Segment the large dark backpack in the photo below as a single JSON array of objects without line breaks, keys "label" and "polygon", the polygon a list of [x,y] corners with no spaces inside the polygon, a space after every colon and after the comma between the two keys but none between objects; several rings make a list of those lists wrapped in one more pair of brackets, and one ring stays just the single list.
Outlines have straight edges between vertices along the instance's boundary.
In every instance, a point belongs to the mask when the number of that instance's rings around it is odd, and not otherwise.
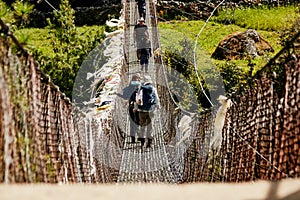
[{"label": "large dark backpack", "polygon": [[142,105],[141,105],[138,107],[142,110],[149,111],[153,111],[155,108],[157,104],[157,99],[156,94],[152,85],[151,84],[147,84],[140,87],[140,90],[142,90]]}]

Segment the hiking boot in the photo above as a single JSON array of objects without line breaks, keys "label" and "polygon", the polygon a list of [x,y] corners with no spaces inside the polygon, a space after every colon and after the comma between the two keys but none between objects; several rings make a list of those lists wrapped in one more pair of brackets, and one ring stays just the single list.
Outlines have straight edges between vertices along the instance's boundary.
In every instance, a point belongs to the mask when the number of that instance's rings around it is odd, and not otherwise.
[{"label": "hiking boot", "polygon": [[141,146],[144,146],[145,142],[145,138],[139,138],[137,139],[141,142]]},{"label": "hiking boot", "polygon": [[150,148],[151,147],[152,139],[148,138],[147,144],[146,148]]},{"label": "hiking boot", "polygon": [[131,143],[135,143],[135,137],[134,136],[130,136],[131,138]]}]

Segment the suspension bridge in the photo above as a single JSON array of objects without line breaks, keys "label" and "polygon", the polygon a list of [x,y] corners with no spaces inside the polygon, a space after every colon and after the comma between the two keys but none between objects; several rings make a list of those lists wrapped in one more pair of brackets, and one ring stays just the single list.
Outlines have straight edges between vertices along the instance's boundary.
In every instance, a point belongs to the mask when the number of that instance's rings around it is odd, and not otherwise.
[{"label": "suspension bridge", "polygon": [[[140,70],[136,57],[136,51],[133,38],[133,30],[138,18],[137,7],[135,0],[127,0],[123,2],[122,19],[122,30],[109,34],[104,46],[100,48],[103,54],[98,49],[94,50],[91,63],[96,69],[80,76],[94,80],[87,90],[92,91],[83,97],[78,95],[78,99],[83,98],[86,103],[78,106],[72,102],[52,83],[50,78],[42,72],[33,58],[24,51],[18,55],[13,54],[10,38],[17,39],[2,25],[1,31],[8,36],[1,38],[0,91],[0,182],[7,183],[115,183],[119,184],[138,183],[169,183],[173,184],[199,182],[241,182],[263,180],[279,180],[289,178],[297,179],[300,174],[300,150],[299,146],[300,134],[300,117],[298,112],[300,105],[300,77],[299,52],[292,44],[299,38],[299,33],[291,40],[289,45],[277,54],[254,78],[249,85],[239,88],[236,93],[229,94],[228,97],[232,103],[224,114],[224,124],[221,128],[220,145],[217,149],[211,148],[219,105],[213,106],[209,109],[192,112],[181,105],[187,103],[178,97],[185,94],[174,90],[176,83],[181,79],[163,65],[157,22],[155,2],[151,0],[146,0],[146,20],[154,53],[150,59],[149,72],[160,97],[161,109],[156,111],[153,120],[153,130],[154,140],[151,148],[143,148],[139,142],[129,143],[129,125],[130,121],[126,105],[123,99],[116,95],[114,91],[121,92],[124,87],[128,85],[131,76]],[[94,103],[103,101],[109,99],[110,104],[103,109],[96,107]],[[116,52],[119,58],[111,59]],[[187,92],[192,88],[182,87]],[[279,64],[283,59],[286,64]],[[95,97],[96,90],[100,95]],[[187,102],[194,105],[198,102]],[[278,74],[278,66],[282,68]],[[284,80],[278,78],[282,75]]]}]

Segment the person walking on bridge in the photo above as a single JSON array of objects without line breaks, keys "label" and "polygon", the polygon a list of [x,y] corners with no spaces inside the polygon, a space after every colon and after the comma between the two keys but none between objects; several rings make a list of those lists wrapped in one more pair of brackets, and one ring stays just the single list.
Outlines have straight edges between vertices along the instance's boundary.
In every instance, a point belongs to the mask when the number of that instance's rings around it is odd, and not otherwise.
[{"label": "person walking on bridge", "polygon": [[133,75],[130,83],[127,87],[125,87],[123,91],[123,95],[117,95],[119,96],[126,100],[128,100],[128,110],[130,118],[130,133],[131,143],[135,143],[136,142],[135,138],[139,127],[139,114],[137,110],[136,108],[135,110],[136,93],[139,88],[140,88],[141,84],[141,78],[139,73],[137,73]]},{"label": "person walking on bridge", "polygon": [[134,44],[136,44],[137,52],[137,59],[140,60],[141,58],[141,49],[145,48],[146,40],[149,40],[149,34],[147,25],[145,23],[144,18],[140,18],[142,19],[139,19],[137,24],[135,25],[133,35]]},{"label": "person walking on bridge", "polygon": [[147,40],[145,40],[143,46],[142,44],[142,48],[140,50],[140,60],[141,72],[144,73],[144,72],[148,73],[149,58],[152,56],[151,47],[151,43],[149,39]]},{"label": "person walking on bridge", "polygon": [[146,14],[146,0],[136,0],[138,6],[138,10],[140,18],[144,18],[145,20]]},{"label": "person walking on bridge", "polygon": [[145,76],[145,80],[143,84],[139,89],[139,93],[141,96],[137,98],[137,109],[139,112],[139,121],[140,129],[138,132],[138,140],[141,141],[142,147],[144,146],[146,140],[147,138],[147,143],[146,148],[147,148],[151,147],[153,136],[152,118],[154,117],[154,112],[156,108],[159,108],[159,99],[156,88],[152,85],[152,81],[150,76]]}]

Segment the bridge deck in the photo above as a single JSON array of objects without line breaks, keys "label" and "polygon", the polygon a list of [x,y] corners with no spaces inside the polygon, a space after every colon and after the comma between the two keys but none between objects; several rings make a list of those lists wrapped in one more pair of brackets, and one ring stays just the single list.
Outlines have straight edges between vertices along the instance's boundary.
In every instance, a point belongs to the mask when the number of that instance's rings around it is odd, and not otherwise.
[{"label": "bridge deck", "polygon": [[[174,182],[174,178],[168,162],[168,156],[167,156],[163,140],[163,134],[160,128],[159,119],[159,111],[157,110],[152,120],[153,126],[153,142],[151,148],[142,147],[140,142],[130,143],[129,131],[130,124],[129,115],[124,116],[127,120],[127,135],[124,146],[118,180],[118,183],[143,182]],[[136,48],[133,43],[134,43],[133,37],[134,25],[136,24],[138,17],[137,8],[135,0],[131,0],[129,3],[128,12],[130,12],[130,22],[125,22],[129,24],[129,47],[128,51],[129,55],[128,61],[129,65],[129,78],[136,73],[141,73],[142,77],[146,74],[140,71],[140,66],[137,61],[136,52]],[[156,78],[155,75],[155,62],[152,56],[149,61],[149,70],[147,74],[151,76],[154,83]],[[152,28],[149,18],[146,18],[146,22],[149,30],[150,38],[152,38]],[[147,13],[146,16],[151,16],[148,0],[146,2],[146,9]]]}]

